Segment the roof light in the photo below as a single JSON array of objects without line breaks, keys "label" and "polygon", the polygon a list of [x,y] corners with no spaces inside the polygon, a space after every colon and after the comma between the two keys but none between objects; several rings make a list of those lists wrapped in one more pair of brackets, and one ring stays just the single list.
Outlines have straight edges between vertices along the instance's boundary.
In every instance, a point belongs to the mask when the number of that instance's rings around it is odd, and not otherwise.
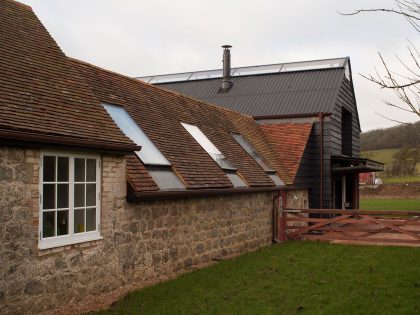
[{"label": "roof light", "polygon": [[171,169],[171,168],[159,166],[150,166],[146,169],[152,177],[155,182],[161,190],[181,190],[185,189],[185,186],[175,173]]},{"label": "roof light", "polygon": [[247,140],[240,134],[236,133],[232,133],[232,136],[245,151],[265,170],[263,171],[270,172],[274,172],[274,170],[268,166],[266,162],[264,160],[257,152]]},{"label": "roof light", "polygon": [[[349,70],[348,57],[343,58],[338,58],[315,60],[296,62],[261,65],[243,67],[231,68],[231,77],[264,74],[311,70],[337,68],[345,68],[346,72],[346,77],[349,78]],[[137,77],[137,79],[153,84],[176,82],[190,81],[208,79],[219,78],[223,78],[223,69],[218,69],[214,70],[210,70],[180,73],[157,75],[151,76]]]},{"label": "roof light", "polygon": [[148,137],[140,127],[126,111],[123,107],[107,104],[102,104],[108,113],[117,125],[122,131],[128,137],[139,146],[142,146],[141,150],[136,152],[138,156],[144,164],[155,165],[172,165],[164,156]]},{"label": "roof light", "polygon": [[226,172],[226,174],[229,179],[232,183],[232,184],[235,188],[240,187],[246,187],[248,186],[246,182],[236,173],[238,172]]},{"label": "roof light", "polygon": [[214,160],[222,169],[229,170],[235,170],[235,168],[217,148],[204,134],[197,126],[192,125],[184,123],[181,123],[182,125],[191,135],[203,148]]}]

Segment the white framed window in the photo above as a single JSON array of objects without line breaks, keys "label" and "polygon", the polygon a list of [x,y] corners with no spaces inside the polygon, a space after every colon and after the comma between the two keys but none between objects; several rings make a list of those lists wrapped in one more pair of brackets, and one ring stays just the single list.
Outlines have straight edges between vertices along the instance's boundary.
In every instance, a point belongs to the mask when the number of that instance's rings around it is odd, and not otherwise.
[{"label": "white framed window", "polygon": [[39,203],[40,207],[39,218],[39,248],[43,249],[100,239],[100,198],[101,188],[100,156],[91,154],[73,154],[57,152],[42,152],[40,164],[40,190]]}]

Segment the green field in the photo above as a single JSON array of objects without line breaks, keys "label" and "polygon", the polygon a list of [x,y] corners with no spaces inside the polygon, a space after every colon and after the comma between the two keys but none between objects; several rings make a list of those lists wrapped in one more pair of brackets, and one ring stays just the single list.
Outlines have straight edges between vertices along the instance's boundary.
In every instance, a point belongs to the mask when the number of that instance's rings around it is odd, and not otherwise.
[{"label": "green field", "polygon": [[[371,159],[381,162],[385,164],[385,166],[392,164],[393,160],[393,155],[399,151],[399,149],[385,149],[387,150],[382,150],[368,151],[362,152],[362,156],[367,156]],[[383,178],[384,183],[393,183],[416,182],[420,182],[420,163],[416,167],[416,173],[419,175],[413,176],[397,177],[385,178],[382,172],[377,174]]]},{"label": "green field", "polygon": [[361,199],[359,208],[365,210],[400,210],[413,211],[420,210],[420,199]]},{"label": "green field", "polygon": [[98,314],[260,314],[420,314],[420,248],[334,245],[324,243],[302,242],[288,242],[266,248],[231,260],[219,262],[214,266],[187,274],[170,281],[129,294],[106,311],[98,312]]},{"label": "green field", "polygon": [[385,149],[387,150],[382,150],[368,151],[362,152],[363,157],[367,154],[369,158],[383,163],[386,165],[391,165],[393,160],[393,155],[399,151],[399,149]]}]

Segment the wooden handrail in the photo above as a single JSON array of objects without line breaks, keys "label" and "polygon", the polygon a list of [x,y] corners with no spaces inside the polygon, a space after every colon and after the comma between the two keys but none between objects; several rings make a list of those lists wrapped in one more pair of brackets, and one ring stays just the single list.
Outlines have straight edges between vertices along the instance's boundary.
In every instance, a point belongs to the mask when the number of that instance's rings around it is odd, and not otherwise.
[{"label": "wooden handrail", "polygon": [[354,210],[332,209],[296,209],[285,209],[284,212],[287,213],[295,213],[330,214],[334,214],[357,215],[385,215],[406,216],[420,216],[420,211],[409,211],[387,210]]}]

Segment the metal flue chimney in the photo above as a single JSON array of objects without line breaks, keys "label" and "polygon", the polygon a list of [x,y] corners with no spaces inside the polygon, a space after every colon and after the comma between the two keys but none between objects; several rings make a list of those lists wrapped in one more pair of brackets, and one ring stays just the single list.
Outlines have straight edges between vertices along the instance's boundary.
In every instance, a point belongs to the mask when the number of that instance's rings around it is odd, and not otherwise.
[{"label": "metal flue chimney", "polygon": [[231,45],[223,45],[222,48],[224,49],[223,52],[223,72],[222,87],[221,85],[222,90],[228,90],[232,87],[232,83],[230,79],[231,77],[231,68],[230,51]]}]

